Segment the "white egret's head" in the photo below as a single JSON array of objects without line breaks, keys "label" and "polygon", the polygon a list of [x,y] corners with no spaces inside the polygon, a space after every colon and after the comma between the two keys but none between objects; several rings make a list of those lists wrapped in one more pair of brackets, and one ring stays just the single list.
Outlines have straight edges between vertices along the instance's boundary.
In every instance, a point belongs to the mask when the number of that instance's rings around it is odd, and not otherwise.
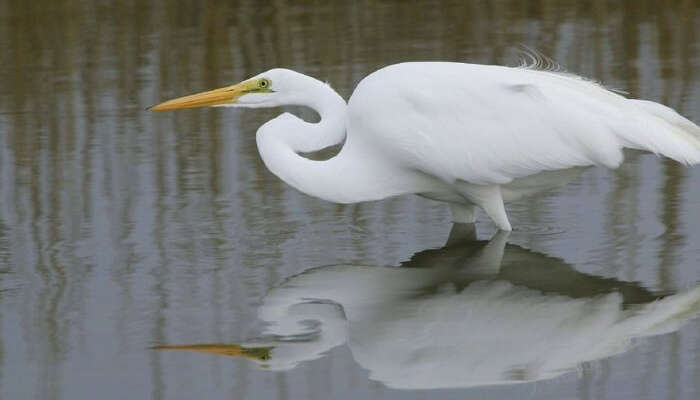
[{"label": "white egret's head", "polygon": [[309,82],[321,83],[315,79],[290,70],[277,68],[265,72],[237,84],[169,100],[149,108],[150,111],[162,111],[210,106],[246,107],[251,108],[273,107],[293,103],[296,98],[309,87]]}]

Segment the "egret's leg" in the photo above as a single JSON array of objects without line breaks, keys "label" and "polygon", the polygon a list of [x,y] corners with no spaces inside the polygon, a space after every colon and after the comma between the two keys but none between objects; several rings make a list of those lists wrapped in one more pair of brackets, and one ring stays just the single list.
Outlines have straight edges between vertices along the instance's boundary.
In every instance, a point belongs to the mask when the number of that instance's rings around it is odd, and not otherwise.
[{"label": "egret's leg", "polygon": [[498,201],[495,200],[490,202],[486,202],[482,207],[486,213],[494,222],[499,229],[505,231],[511,231],[512,228],[508,219],[503,202],[499,197]]},{"label": "egret's leg", "polygon": [[455,203],[451,202],[449,204],[452,215],[452,221],[455,223],[461,223],[470,224],[476,222],[476,209],[473,204],[459,203]]},{"label": "egret's leg", "polygon": [[461,194],[467,198],[471,202],[482,208],[493,221],[499,229],[506,231],[511,231],[512,229],[507,217],[501,192],[499,185],[477,185],[464,182],[458,182],[458,188]]}]

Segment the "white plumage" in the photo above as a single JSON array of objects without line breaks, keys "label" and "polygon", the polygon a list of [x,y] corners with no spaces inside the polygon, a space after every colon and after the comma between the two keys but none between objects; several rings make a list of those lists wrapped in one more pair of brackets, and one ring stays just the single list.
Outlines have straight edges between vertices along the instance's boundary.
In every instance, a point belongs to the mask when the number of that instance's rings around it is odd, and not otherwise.
[{"label": "white plumage", "polygon": [[543,171],[564,169],[577,166],[598,165],[614,168],[623,160],[622,148],[629,147],[660,153],[684,163],[700,162],[700,129],[670,109],[652,102],[629,100],[594,83],[572,75],[528,69],[453,63],[406,63],[388,67],[371,74],[358,85],[349,102],[348,134],[374,137],[377,144],[401,162],[450,182],[458,180],[485,185],[510,183],[512,179],[531,175]]},{"label": "white plumage", "polygon": [[[281,179],[307,194],[338,203],[352,203],[411,193],[450,203],[455,222],[474,222],[474,206],[481,207],[502,230],[511,230],[503,202],[565,183],[571,176],[567,169],[596,165],[617,168],[623,160],[623,148],[643,150],[666,156],[685,164],[700,163],[700,128],[668,107],[649,101],[627,99],[595,83],[570,74],[523,67],[510,67],[441,62],[409,62],[386,67],[371,74],[361,81],[347,103],[325,83],[286,69],[273,69],[233,86],[166,102],[152,109],[161,110],[207,105],[249,107],[271,107],[291,104],[311,107],[321,115],[320,123],[309,123],[286,113],[264,124],[257,133],[258,148],[267,167]],[[344,142],[344,146],[338,155],[326,161],[313,161],[298,155]]]}]

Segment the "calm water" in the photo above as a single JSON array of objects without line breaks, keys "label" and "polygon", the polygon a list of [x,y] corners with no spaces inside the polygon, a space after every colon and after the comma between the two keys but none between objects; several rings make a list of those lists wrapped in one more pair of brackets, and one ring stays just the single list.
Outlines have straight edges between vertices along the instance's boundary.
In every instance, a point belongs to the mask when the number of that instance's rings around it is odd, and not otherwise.
[{"label": "calm water", "polygon": [[[450,60],[517,65],[519,44],[538,49],[574,72],[595,78],[612,87],[672,106],[696,123],[700,120],[700,4],[696,1],[551,1],[395,2],[318,3],[302,6],[287,2],[181,1],[109,2],[6,0],[0,8],[0,399],[192,399],[468,398],[529,399],[695,399],[700,397],[700,322],[693,318],[700,309],[700,171],[644,154],[630,154],[620,170],[589,169],[566,188],[509,206],[514,233],[493,238],[495,227],[482,215],[475,232],[451,232],[448,212],[443,206],[414,196],[342,207],[303,196],[265,170],[255,148],[254,130],[280,110],[246,111],[211,109],[151,114],[142,109],[162,99],[229,84],[279,65],[327,80],[347,99],[360,78],[382,66],[405,60]],[[153,350],[166,345],[190,345],[190,351]]]}]

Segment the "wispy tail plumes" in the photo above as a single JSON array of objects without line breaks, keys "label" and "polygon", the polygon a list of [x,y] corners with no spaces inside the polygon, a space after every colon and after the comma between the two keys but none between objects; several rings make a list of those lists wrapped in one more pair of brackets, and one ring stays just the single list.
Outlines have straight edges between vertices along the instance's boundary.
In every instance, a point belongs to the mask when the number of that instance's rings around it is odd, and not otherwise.
[{"label": "wispy tail plumes", "polygon": [[673,159],[684,164],[700,164],[700,127],[679,114],[674,110],[661,104],[645,100],[629,100],[640,112],[639,128],[643,132],[633,132],[629,135],[625,135],[625,139],[630,142],[630,147],[653,152]]}]

